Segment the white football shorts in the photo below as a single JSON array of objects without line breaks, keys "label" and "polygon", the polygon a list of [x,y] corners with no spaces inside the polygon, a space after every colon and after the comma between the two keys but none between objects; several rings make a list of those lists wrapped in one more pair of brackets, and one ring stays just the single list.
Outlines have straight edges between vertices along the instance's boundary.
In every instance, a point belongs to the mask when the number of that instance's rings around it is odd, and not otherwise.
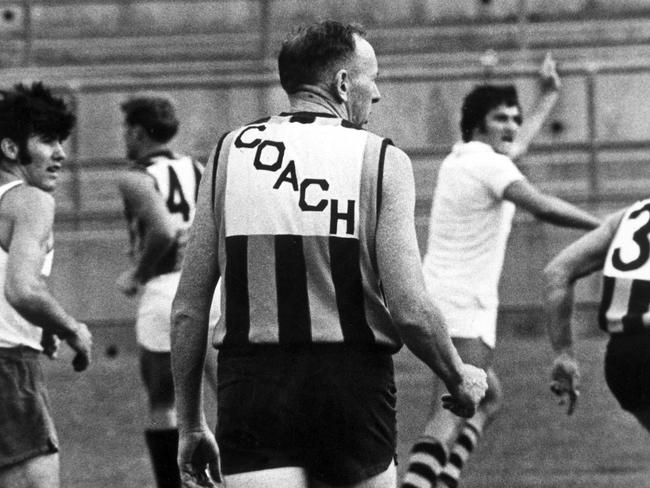
[{"label": "white football shorts", "polygon": [[494,349],[496,342],[497,306],[483,306],[476,297],[468,297],[464,299],[455,299],[440,294],[437,296],[432,296],[432,299],[441,312],[448,328],[449,333],[452,338],[461,338],[480,339],[490,348]]},{"label": "white football shorts", "polygon": [[[139,301],[136,320],[136,339],[139,345],[152,352],[171,352],[170,321],[172,302],[176,293],[180,277],[180,271],[157,276],[148,281],[143,287]],[[220,289],[219,283],[216,288],[210,315],[210,322],[209,339],[211,339],[213,330],[220,313],[219,305]]]}]

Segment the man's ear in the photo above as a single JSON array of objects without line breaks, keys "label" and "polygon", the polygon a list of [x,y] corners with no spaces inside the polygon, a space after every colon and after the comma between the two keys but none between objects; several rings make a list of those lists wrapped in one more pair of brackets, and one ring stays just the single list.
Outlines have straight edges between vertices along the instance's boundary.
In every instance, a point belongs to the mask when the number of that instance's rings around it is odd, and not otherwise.
[{"label": "man's ear", "polygon": [[8,138],[3,138],[0,142],[0,151],[2,151],[2,155],[6,158],[13,161],[18,161],[18,156],[19,150],[18,146],[12,139]]},{"label": "man's ear", "polygon": [[337,102],[347,102],[349,99],[349,90],[350,86],[349,74],[346,69],[341,69],[336,72],[334,79],[334,93],[337,98]]}]

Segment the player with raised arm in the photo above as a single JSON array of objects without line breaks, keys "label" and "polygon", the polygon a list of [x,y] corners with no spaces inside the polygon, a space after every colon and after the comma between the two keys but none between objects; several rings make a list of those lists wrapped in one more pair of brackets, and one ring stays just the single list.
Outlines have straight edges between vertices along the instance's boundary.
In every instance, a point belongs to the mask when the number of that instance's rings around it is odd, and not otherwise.
[{"label": "player with raised arm", "polygon": [[[196,216],[173,309],[172,359],[179,414],[179,463],[185,487],[215,486],[209,475],[220,479],[220,463],[228,487],[394,487],[396,483],[395,456],[396,446],[395,389],[392,356],[404,344],[442,378],[451,394],[444,404],[459,415],[471,416],[487,385],[484,372],[461,362],[436,308],[425,292],[414,222],[415,191],[410,159],[387,140],[364,130],[373,104],[381,99],[376,82],[378,68],[374,50],[359,26],[326,21],[302,28],[283,43],[279,56],[280,81],[291,102],[289,111],[243,126],[225,135],[214,150],[201,185]],[[201,373],[208,331],[207,320],[213,289],[222,275],[222,316],[215,329],[214,344],[219,352],[218,382],[219,386],[216,438],[207,426],[201,402]]]},{"label": "player with raised arm", "polygon": [[631,413],[650,432],[650,363],[648,359],[650,352],[650,318],[647,313],[650,300],[650,198],[635,203],[626,209],[608,217],[600,227],[584,236],[567,247],[551,260],[544,270],[549,337],[556,356],[553,364],[551,390],[560,397],[560,402],[567,405],[567,413],[572,414],[576,406],[579,387],[579,370],[574,351],[571,318],[574,302],[574,285],[577,280],[598,270],[603,270],[603,291],[598,317],[599,327],[610,334],[605,355],[605,376],[608,386],[623,409]]},{"label": "player with raised arm", "polygon": [[159,488],[175,488],[181,485],[176,463],[178,436],[170,354],[170,323],[171,305],[178,283],[188,232],[194,218],[196,195],[203,167],[189,156],[174,153],[169,146],[179,127],[174,107],[168,98],[154,95],[144,95],[131,98],[121,105],[125,116],[124,133],[127,156],[134,163],[129,170],[120,175],[118,186],[123,199],[130,237],[132,266],[118,278],[118,287],[128,296],[138,296],[136,338],[140,348],[140,364],[142,377],[149,399],[149,422],[145,435],[157,483]]},{"label": "player with raised arm", "polygon": [[50,271],[53,257],[53,231],[55,203],[52,193],[57,186],[66,156],[62,145],[74,126],[74,116],[61,98],[52,95],[51,91],[40,82],[29,86],[17,84],[13,90],[0,92],[0,291],[0,419],[0,487],[59,488],[59,443],[51,416],[47,391],[39,361],[40,353],[54,357],[60,340],[65,341],[75,352],[73,366],[76,371],[84,371],[91,362],[92,337],[86,325],[77,321],[66,312],[49,291],[46,278]]},{"label": "player with raised arm", "polygon": [[434,396],[431,412],[422,435],[414,444],[403,487],[429,488],[433,486],[456,487],[462,469],[486,426],[495,416],[502,402],[501,385],[492,367],[496,336],[496,324],[498,305],[498,285],[502,269],[507,241],[516,207],[528,211],[540,220],[557,225],[591,230],[599,224],[598,219],[565,201],[541,192],[526,179],[514,162],[524,154],[558,98],[560,82],[553,59],[548,54],[541,65],[539,82],[541,95],[532,113],[523,121],[516,89],[511,85],[479,85],[464,98],[461,117],[462,142],[457,143],[441,166],[434,194],[429,227],[429,237],[424,262],[425,281],[429,293],[442,312],[456,347],[463,360],[487,371],[489,389],[475,416],[466,420],[450,415],[439,403],[440,391]]}]

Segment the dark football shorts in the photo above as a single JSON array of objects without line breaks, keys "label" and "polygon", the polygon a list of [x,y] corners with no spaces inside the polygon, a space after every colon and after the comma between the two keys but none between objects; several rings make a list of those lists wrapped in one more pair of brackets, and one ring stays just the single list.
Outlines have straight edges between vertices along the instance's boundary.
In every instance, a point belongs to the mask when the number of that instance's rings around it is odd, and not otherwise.
[{"label": "dark football shorts", "polygon": [[220,350],[218,369],[218,405],[217,440],[220,448],[223,473],[227,475],[283,467],[300,467],[305,469],[310,477],[334,486],[355,483],[384,472],[396,455],[396,393],[392,358],[390,354],[373,350],[362,350],[337,344],[292,348],[276,346],[260,346],[247,351]]},{"label": "dark football shorts", "polygon": [[58,451],[58,440],[50,412],[48,396],[44,383],[43,375],[39,359],[39,352],[30,348],[20,347],[16,348],[0,348],[0,468],[19,463],[37,456]]},{"label": "dark football shorts", "polygon": [[637,334],[611,334],[605,356],[605,376],[608,386],[623,409],[632,412],[650,408],[650,331]]}]

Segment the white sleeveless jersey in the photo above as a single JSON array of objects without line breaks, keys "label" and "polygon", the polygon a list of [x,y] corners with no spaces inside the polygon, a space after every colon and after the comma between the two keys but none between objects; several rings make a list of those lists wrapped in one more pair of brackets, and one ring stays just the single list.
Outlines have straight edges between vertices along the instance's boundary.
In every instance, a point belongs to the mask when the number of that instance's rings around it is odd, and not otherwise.
[{"label": "white sleeveless jersey", "polygon": [[[0,335],[0,348],[11,348],[19,346],[26,346],[42,352],[41,340],[42,334],[42,328],[36,326],[21,316],[7,301],[4,291],[8,259],[8,251],[0,246],[0,291]],[[51,271],[53,257],[52,238],[50,238],[50,249],[47,254],[42,269],[42,274],[48,277]],[[19,180],[4,185],[0,187],[0,199],[11,189],[23,183]]]}]

